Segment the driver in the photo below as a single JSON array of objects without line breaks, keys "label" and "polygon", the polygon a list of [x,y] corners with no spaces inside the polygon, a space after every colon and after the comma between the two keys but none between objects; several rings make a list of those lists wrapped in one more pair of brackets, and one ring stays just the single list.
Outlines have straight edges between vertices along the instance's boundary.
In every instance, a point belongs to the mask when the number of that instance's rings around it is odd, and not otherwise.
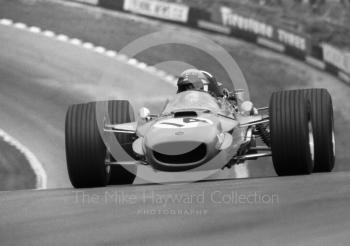
[{"label": "driver", "polygon": [[216,97],[222,97],[223,95],[222,90],[216,80],[210,73],[196,69],[188,69],[181,73],[181,74],[178,80],[177,85],[178,88],[177,93],[178,93],[189,90],[196,90],[200,91],[207,92]]},{"label": "driver", "polygon": [[200,70],[194,69],[188,69],[181,73],[177,83],[178,90],[177,93],[178,93],[189,90],[195,90],[208,92],[208,88],[209,82],[204,74]]}]

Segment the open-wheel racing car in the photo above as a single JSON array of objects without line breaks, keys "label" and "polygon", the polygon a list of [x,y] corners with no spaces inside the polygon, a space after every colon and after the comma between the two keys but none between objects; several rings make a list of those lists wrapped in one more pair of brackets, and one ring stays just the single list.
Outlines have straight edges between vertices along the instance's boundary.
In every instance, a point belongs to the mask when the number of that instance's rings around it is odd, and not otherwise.
[{"label": "open-wheel racing car", "polygon": [[[252,102],[243,100],[243,90],[230,91],[224,89],[222,95],[216,96],[204,91],[192,90],[181,91],[168,101],[160,114],[154,115],[146,108],[139,109],[139,117],[135,121],[133,109],[127,100],[115,100],[74,105],[69,107],[66,118],[66,154],[69,177],[75,188],[104,186],[110,184],[131,184],[135,178],[135,173],[127,170],[126,165],[147,165],[155,171],[178,172],[208,169],[221,169],[262,157],[271,156],[276,173],[280,176],[309,174],[313,172],[329,172],[334,168],[335,154],[333,111],[331,96],[326,89],[304,89],[273,92],[270,98],[269,107],[255,108]],[[117,152],[113,151],[113,146],[107,141],[111,136],[117,138]],[[99,115],[98,104],[104,104],[106,109],[104,116]],[[127,161],[122,159],[126,156],[130,157]]]}]

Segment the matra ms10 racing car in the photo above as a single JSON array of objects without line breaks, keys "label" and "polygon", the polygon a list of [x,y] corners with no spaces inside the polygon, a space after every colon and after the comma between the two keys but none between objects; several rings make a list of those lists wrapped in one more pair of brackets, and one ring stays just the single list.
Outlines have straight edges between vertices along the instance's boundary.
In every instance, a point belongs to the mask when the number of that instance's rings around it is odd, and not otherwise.
[{"label": "matra ms10 racing car", "polygon": [[[332,100],[326,89],[307,89],[272,92],[268,108],[255,108],[252,102],[243,100],[243,91],[219,90],[215,80],[209,79],[197,84],[187,77],[182,76],[178,83],[179,89],[176,95],[168,101],[160,114],[154,115],[146,108],[140,108],[138,120],[135,121],[133,109],[127,100],[115,100],[104,102],[94,102],[69,106],[66,118],[66,154],[69,177],[75,188],[104,186],[110,184],[132,184],[136,174],[127,170],[126,165],[147,165],[155,171],[178,172],[208,169],[221,169],[242,163],[247,160],[254,160],[260,157],[271,156],[276,173],[281,176],[309,174],[313,172],[329,172],[334,168],[335,154],[335,147]],[[103,115],[98,108],[100,104],[104,104],[106,109]],[[109,142],[112,136],[117,140],[117,144]]]}]

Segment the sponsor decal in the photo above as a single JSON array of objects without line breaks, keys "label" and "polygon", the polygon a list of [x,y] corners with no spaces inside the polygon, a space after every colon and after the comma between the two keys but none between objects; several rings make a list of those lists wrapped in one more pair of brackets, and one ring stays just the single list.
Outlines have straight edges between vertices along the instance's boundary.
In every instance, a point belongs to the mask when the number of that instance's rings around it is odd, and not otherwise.
[{"label": "sponsor decal", "polygon": [[273,38],[274,32],[274,28],[270,25],[265,23],[251,18],[245,17],[242,16],[232,12],[233,11],[229,8],[222,6],[220,10],[221,10],[222,19],[222,23],[224,26],[228,26],[247,31],[269,38]]},{"label": "sponsor decal", "polygon": [[153,17],[186,23],[188,21],[189,7],[185,5],[173,3],[163,2],[156,0],[125,0],[123,8],[124,10]]},{"label": "sponsor decal", "polygon": [[278,29],[277,34],[277,39],[281,42],[285,44],[296,48],[302,50],[306,50],[306,39],[303,37],[299,36],[295,34],[282,29]]},{"label": "sponsor decal", "polygon": [[321,46],[323,50],[323,57],[324,61],[328,62],[333,65],[346,72],[350,73],[350,53],[343,50],[340,50],[328,44],[322,42]]},{"label": "sponsor decal", "polygon": [[202,126],[205,124],[213,124],[213,122],[208,119],[200,118],[195,118],[187,117],[185,118],[174,118],[162,120],[157,122],[154,126],[154,127],[159,128],[168,128],[166,129],[173,128],[192,128],[200,126]]}]

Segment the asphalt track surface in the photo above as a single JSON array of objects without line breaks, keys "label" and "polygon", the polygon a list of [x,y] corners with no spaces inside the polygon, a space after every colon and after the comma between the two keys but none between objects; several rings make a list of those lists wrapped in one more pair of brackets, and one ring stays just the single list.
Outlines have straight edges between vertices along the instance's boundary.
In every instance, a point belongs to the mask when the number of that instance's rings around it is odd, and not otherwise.
[{"label": "asphalt track surface", "polygon": [[[298,245],[348,245],[350,221],[349,205],[350,201],[349,174],[340,172],[329,174],[317,174],[309,176],[213,181],[189,184],[125,186],[82,190],[63,189],[59,190],[21,191],[1,195],[0,245],[145,245]],[[165,206],[164,199],[169,196],[174,199],[177,195],[178,200],[169,200]],[[192,200],[185,200],[186,195],[192,195]],[[162,203],[159,197],[163,197]]]},{"label": "asphalt track surface", "polygon": [[[0,65],[1,82],[0,86],[1,128],[30,148],[42,163],[49,177],[48,188],[70,187],[66,168],[64,148],[64,122],[66,110],[70,104],[81,103],[94,100],[119,99],[128,99],[137,107],[147,100],[151,106],[158,105],[165,100],[163,95],[172,94],[176,91],[174,87],[148,73],[124,63],[114,61],[109,58],[75,46],[39,35],[34,35],[27,31],[17,30],[12,27],[0,26],[1,38],[0,52],[1,56]],[[157,88],[156,92],[153,88]]]},{"label": "asphalt track surface", "polygon": [[[85,190],[64,189],[33,191],[2,192],[0,196],[0,245],[212,245],[347,245],[349,240],[350,210],[349,173],[339,172],[327,174],[315,174],[310,176],[211,181],[187,184],[122,186]],[[155,104],[164,99],[156,96],[162,93],[174,93],[171,86],[126,64],[114,62],[107,58],[64,43],[1,25],[0,72],[2,79],[0,85],[0,101],[2,117],[2,128],[26,145],[36,154],[43,164],[49,178],[49,187],[69,187],[63,150],[64,137],[63,133],[65,112],[68,105],[97,99],[133,97],[136,104],[154,95]],[[155,92],[151,89],[158,85],[159,90]],[[130,96],[130,87],[134,94]]]}]

